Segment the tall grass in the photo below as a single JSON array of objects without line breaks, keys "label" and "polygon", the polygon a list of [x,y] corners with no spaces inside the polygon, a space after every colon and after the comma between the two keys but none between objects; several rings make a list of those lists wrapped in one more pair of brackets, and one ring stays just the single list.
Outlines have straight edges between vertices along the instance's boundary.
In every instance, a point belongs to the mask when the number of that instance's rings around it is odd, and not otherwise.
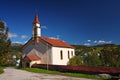
[{"label": "tall grass", "polygon": [[2,67],[0,67],[0,74],[4,72],[4,68]]}]

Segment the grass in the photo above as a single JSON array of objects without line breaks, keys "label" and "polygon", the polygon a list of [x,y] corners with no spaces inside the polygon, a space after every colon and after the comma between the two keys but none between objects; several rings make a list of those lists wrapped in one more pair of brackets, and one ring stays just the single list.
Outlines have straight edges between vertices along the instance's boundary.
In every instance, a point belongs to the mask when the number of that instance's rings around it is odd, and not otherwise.
[{"label": "grass", "polygon": [[36,68],[22,68],[22,70],[24,70],[37,73],[41,73],[54,74],[59,74],[61,72],[56,71],[48,70]]},{"label": "grass", "polygon": [[79,77],[92,79],[96,78],[95,75],[88,74],[76,73],[65,73],[65,75],[75,77]]},{"label": "grass", "polygon": [[0,67],[0,74],[4,72],[4,68],[2,67]]},{"label": "grass", "polygon": [[96,79],[96,75],[87,74],[77,73],[64,73],[57,71],[48,70],[36,68],[22,68],[22,70],[24,70],[37,73],[41,73],[54,74],[62,75],[67,76],[76,77],[83,78]]}]

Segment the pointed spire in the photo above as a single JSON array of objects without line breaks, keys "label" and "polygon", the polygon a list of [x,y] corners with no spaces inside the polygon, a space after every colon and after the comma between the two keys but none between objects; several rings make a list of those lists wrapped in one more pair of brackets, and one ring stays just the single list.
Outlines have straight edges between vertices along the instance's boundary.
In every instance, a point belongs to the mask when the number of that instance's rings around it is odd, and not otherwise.
[{"label": "pointed spire", "polygon": [[34,24],[38,23],[39,25],[40,23],[38,18],[38,14],[36,13],[33,23]]}]

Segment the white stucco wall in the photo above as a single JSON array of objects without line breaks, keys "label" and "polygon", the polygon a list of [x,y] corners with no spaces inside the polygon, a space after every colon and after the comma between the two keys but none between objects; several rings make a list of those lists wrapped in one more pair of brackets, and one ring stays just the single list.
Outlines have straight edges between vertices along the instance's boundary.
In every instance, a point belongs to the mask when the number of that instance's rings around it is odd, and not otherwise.
[{"label": "white stucco wall", "polygon": [[34,64],[40,64],[42,62],[39,60],[35,60],[37,61],[31,61],[30,63],[30,67]]},{"label": "white stucco wall", "polygon": [[40,24],[37,23],[33,25],[33,28],[32,35],[36,37],[37,36],[41,36],[41,33]]},{"label": "white stucco wall", "polygon": [[[74,49],[68,48],[54,47],[52,47],[52,64],[57,65],[67,65],[68,62],[71,57],[72,58],[75,54]],[[62,53],[63,55],[63,59],[61,59],[61,55],[60,51],[64,52]],[[68,60],[68,50],[69,52],[69,57],[70,57]],[[73,55],[72,56],[72,54],[73,54]]]}]

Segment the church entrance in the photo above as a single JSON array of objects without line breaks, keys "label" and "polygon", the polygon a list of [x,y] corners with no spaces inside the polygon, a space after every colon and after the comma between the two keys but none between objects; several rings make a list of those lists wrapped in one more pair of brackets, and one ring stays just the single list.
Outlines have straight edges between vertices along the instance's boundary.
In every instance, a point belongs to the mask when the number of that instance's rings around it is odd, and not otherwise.
[{"label": "church entrance", "polygon": [[26,66],[24,67],[29,68],[30,67],[30,63],[28,62],[26,62]]}]

